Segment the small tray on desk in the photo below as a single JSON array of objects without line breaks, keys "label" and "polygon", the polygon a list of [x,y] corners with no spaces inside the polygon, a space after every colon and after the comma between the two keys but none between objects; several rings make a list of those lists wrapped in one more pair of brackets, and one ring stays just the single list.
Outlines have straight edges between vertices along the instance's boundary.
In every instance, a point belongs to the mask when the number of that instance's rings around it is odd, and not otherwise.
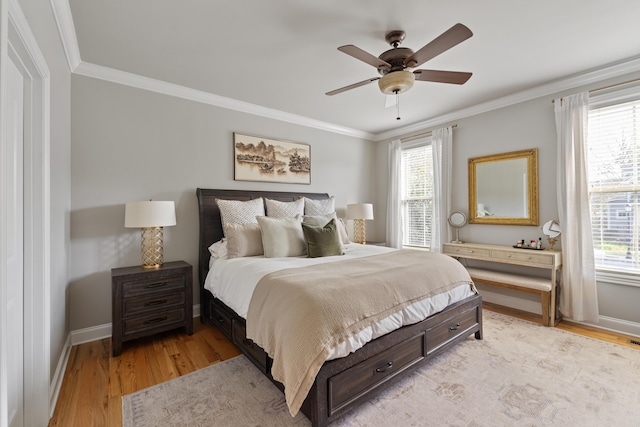
[{"label": "small tray on desk", "polygon": [[514,245],[511,247],[518,249],[533,250],[540,251],[544,250],[544,248],[540,248],[540,249],[532,247],[519,247],[515,245]]}]

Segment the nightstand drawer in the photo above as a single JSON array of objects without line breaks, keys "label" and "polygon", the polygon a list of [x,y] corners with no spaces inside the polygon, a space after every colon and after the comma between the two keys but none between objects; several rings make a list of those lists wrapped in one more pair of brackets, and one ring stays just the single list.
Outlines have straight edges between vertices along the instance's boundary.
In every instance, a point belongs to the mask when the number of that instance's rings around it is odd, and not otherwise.
[{"label": "nightstand drawer", "polygon": [[185,279],[184,275],[172,275],[174,276],[158,277],[154,277],[147,279],[132,281],[123,283],[123,297],[125,298],[141,294],[147,295],[153,292],[164,292],[174,290],[182,290],[185,286]]},{"label": "nightstand drawer", "polygon": [[170,307],[176,305],[185,305],[185,293],[183,292],[177,292],[158,295],[154,293],[154,295],[128,298],[123,300],[123,316],[128,316],[139,313],[143,313],[152,310],[164,309],[166,307]]},{"label": "nightstand drawer", "polygon": [[167,310],[152,312],[144,316],[138,316],[124,319],[124,336],[133,335],[149,329],[156,329],[174,324],[181,326],[185,321],[185,312],[184,308],[178,308],[173,310]]}]

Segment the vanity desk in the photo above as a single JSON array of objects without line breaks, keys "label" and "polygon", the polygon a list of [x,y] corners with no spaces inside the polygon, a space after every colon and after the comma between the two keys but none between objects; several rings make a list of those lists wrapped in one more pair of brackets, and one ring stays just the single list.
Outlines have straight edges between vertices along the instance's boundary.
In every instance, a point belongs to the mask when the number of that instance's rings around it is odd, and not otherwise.
[{"label": "vanity desk", "polygon": [[466,267],[474,282],[532,293],[540,295],[542,308],[542,321],[545,326],[555,326],[560,319],[556,316],[557,304],[557,273],[562,263],[562,252],[545,249],[546,250],[538,250],[515,248],[507,246],[472,243],[443,243],[443,253],[456,258],[464,258],[545,269],[551,272],[551,279],[490,270],[484,268]]}]

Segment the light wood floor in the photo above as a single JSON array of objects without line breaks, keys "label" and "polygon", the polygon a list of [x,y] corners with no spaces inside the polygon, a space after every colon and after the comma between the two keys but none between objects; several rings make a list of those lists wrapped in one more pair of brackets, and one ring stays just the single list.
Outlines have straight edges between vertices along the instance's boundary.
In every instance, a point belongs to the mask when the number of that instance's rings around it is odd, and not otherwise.
[{"label": "light wood floor", "polygon": [[[239,350],[211,324],[202,325],[198,319],[194,319],[194,334],[189,337],[179,330],[144,339],[124,343],[122,354],[117,357],[111,357],[111,340],[107,339],[79,345],[72,348],[55,411],[49,425],[69,427],[106,426],[121,426],[121,396],[134,392],[239,355]],[[638,349],[640,348],[627,343],[630,337],[561,320],[557,327],[567,331]],[[541,323],[541,316],[484,302],[483,308],[534,322]]]}]

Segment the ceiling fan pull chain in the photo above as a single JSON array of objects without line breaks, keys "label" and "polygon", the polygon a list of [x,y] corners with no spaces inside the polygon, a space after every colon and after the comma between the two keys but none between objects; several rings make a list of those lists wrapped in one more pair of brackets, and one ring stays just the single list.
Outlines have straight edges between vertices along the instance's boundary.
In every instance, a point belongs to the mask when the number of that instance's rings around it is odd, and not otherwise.
[{"label": "ceiling fan pull chain", "polygon": [[400,112],[399,99],[399,95],[398,90],[395,90],[396,98],[397,116],[396,120],[400,120]]}]

